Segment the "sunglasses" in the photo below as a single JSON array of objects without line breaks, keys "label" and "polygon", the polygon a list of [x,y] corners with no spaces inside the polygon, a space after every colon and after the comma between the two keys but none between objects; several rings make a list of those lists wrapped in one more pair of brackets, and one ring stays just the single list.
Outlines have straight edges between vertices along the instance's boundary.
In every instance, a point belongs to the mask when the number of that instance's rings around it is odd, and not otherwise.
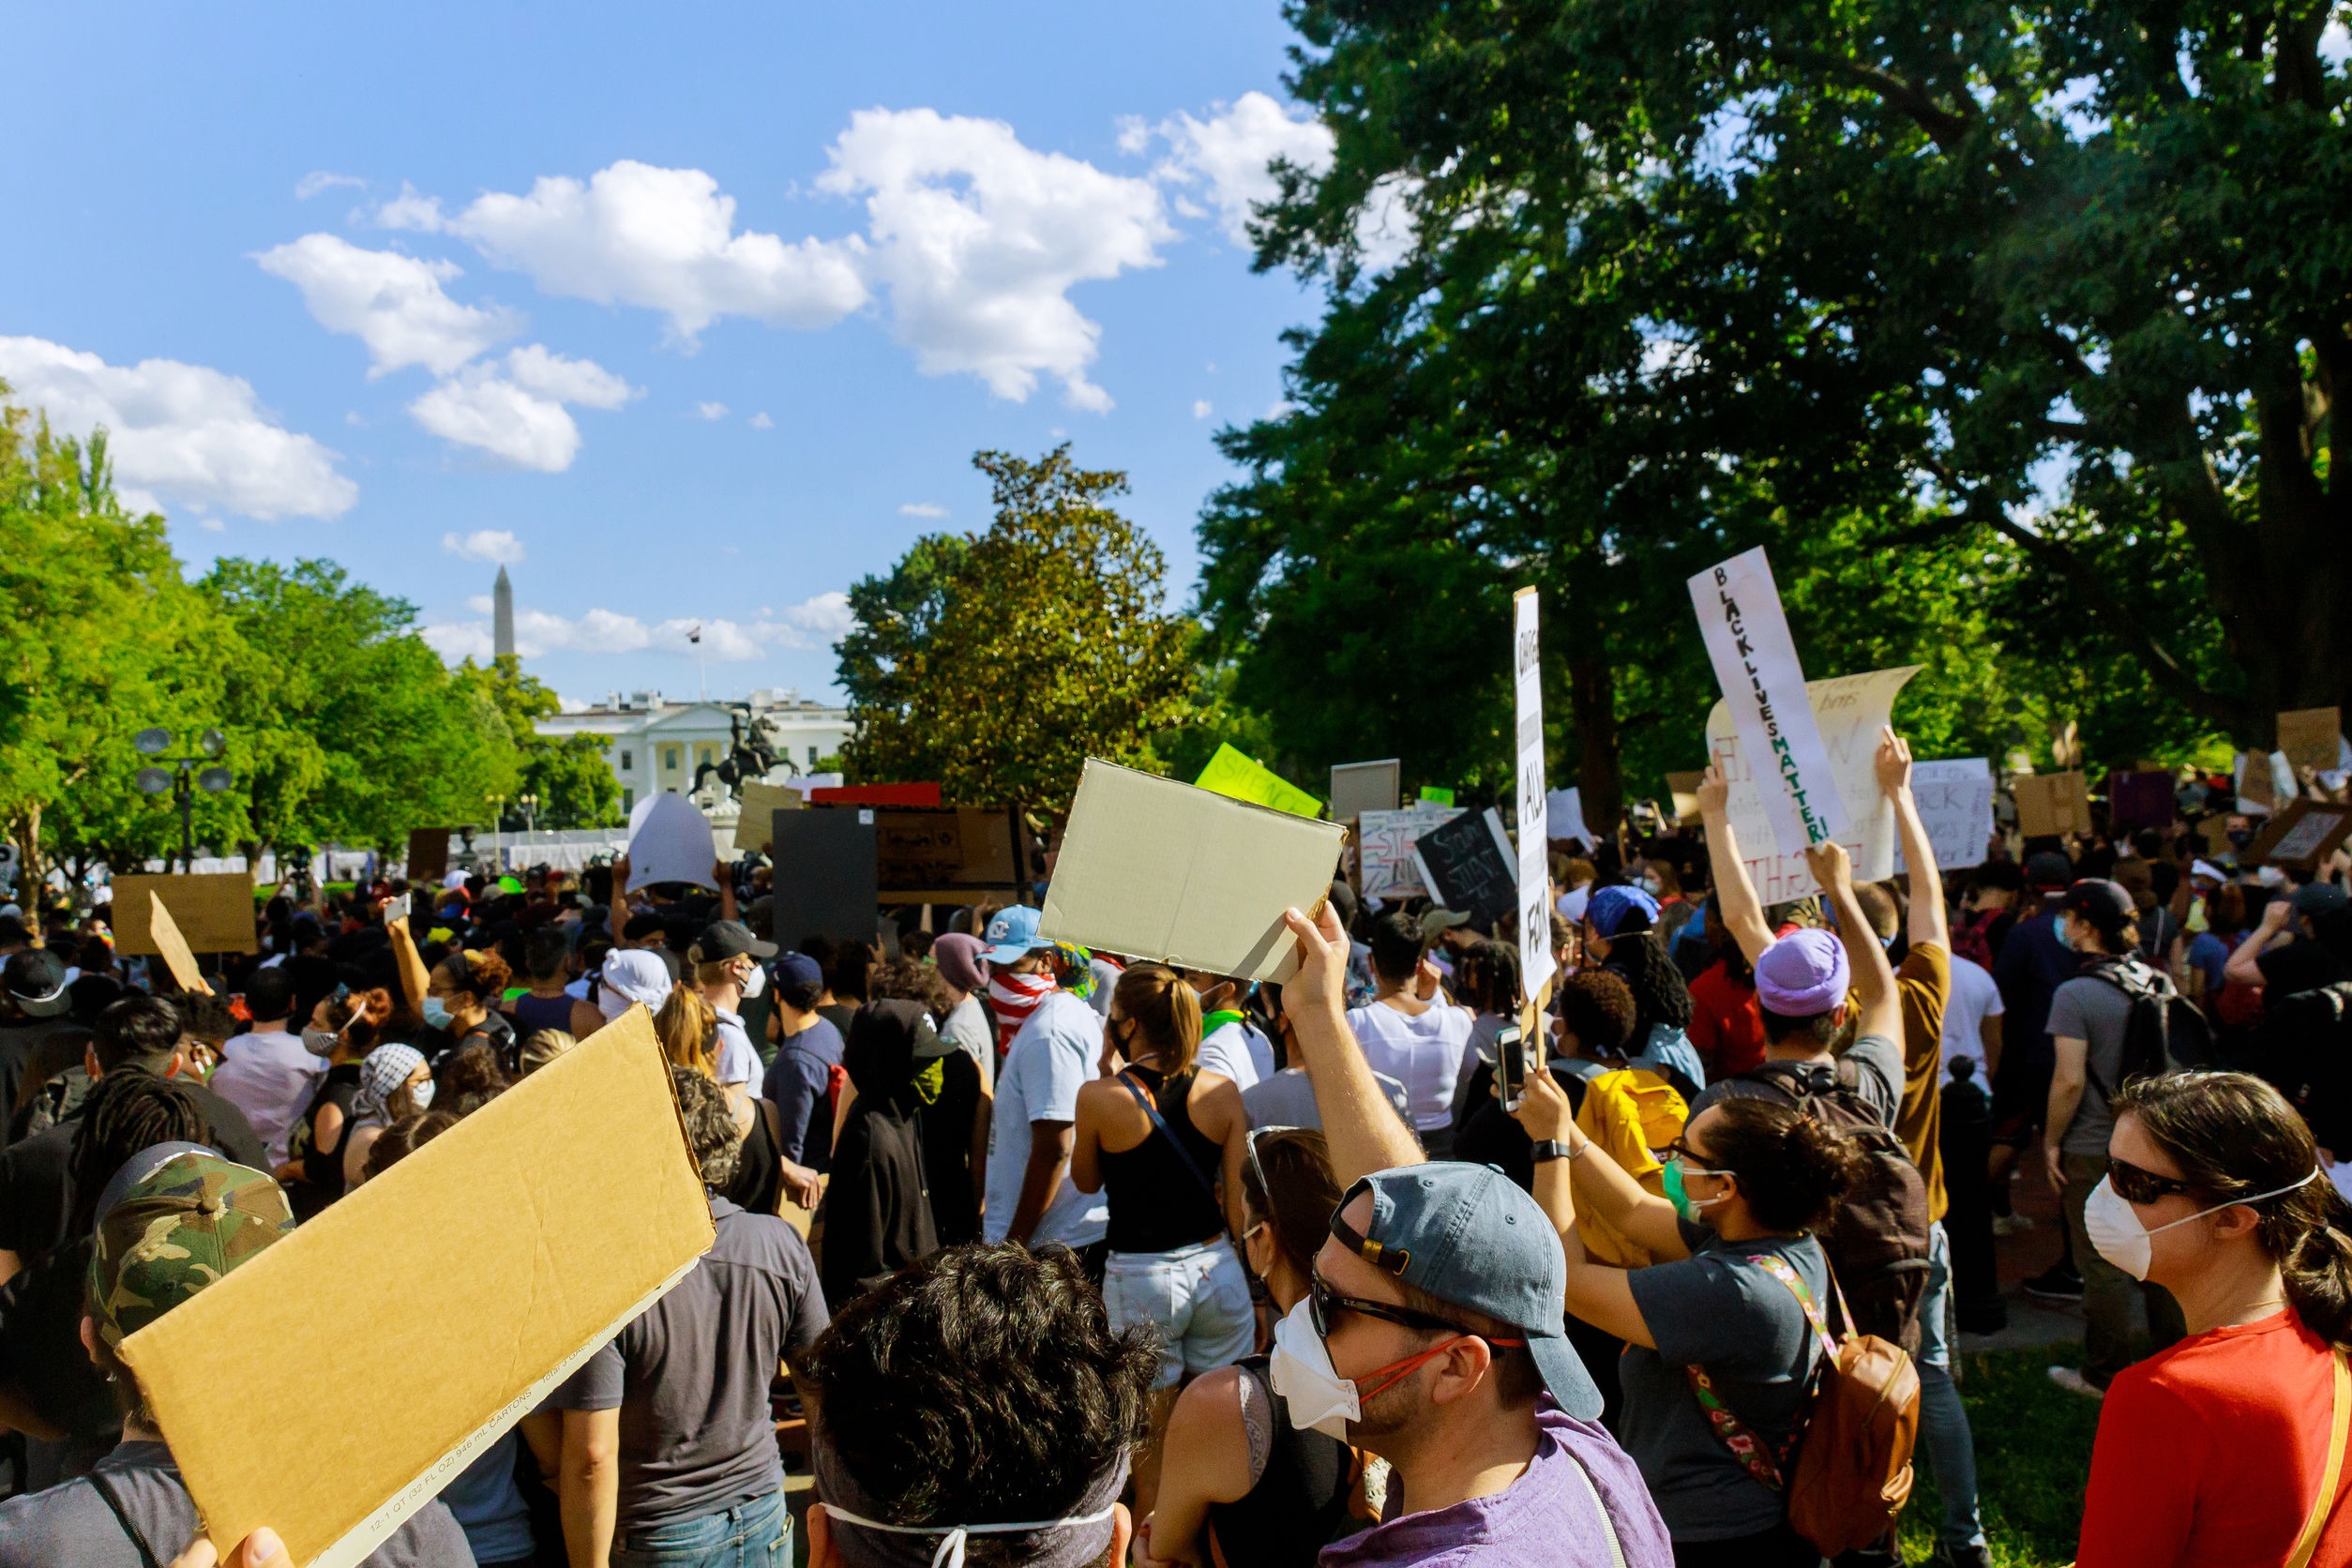
[{"label": "sunglasses", "polygon": [[2184,1182],[2161,1176],[2128,1162],[2110,1156],[2107,1165],[2107,1178],[2114,1190],[2128,1202],[2144,1205],[2154,1203],[2165,1196],[2191,1194],[2194,1189]]},{"label": "sunglasses", "polygon": [[1279,1124],[1268,1124],[1250,1129],[1245,1138],[1244,1144],[1246,1164],[1255,1176],[1259,1190],[1271,1199],[1272,1186],[1258,1154],[1258,1142],[1263,1137],[1274,1134],[1302,1130],[1296,1127]]},{"label": "sunglasses", "polygon": [[1468,1332],[1458,1323],[1393,1304],[1340,1295],[1328,1285],[1318,1272],[1311,1274],[1308,1298],[1310,1320],[1319,1337],[1329,1339],[1333,1315],[1343,1310],[1389,1321],[1411,1329],[1461,1334]]}]

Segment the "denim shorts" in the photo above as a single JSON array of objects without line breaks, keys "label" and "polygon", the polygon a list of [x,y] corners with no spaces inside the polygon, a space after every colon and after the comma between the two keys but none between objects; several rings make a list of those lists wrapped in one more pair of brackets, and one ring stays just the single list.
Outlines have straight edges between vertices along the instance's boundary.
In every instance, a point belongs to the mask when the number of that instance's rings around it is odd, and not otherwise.
[{"label": "denim shorts", "polygon": [[1187,1378],[1237,1362],[1255,1349],[1256,1325],[1245,1272],[1229,1244],[1222,1237],[1164,1253],[1109,1253],[1102,1289],[1110,1326],[1116,1333],[1147,1322],[1158,1330],[1160,1363],[1154,1387],[1170,1388]]},{"label": "denim shorts", "polygon": [[1951,1364],[1951,1313],[1952,1299],[1950,1245],[1945,1225],[1940,1220],[1931,1223],[1928,1281],[1919,1307],[1921,1347],[1917,1359],[1918,1364],[1949,1371]]},{"label": "denim shorts", "polygon": [[614,1568],[790,1568],[792,1561],[792,1523],[783,1493],[778,1493],[720,1512],[637,1530],[619,1530],[610,1557]]}]

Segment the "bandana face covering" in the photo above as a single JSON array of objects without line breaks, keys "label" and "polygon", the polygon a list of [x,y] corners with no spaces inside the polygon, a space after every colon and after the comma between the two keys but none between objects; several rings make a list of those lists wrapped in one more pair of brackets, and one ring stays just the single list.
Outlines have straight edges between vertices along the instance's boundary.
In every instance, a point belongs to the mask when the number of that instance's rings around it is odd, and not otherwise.
[{"label": "bandana face covering", "polygon": [[823,1503],[828,1519],[890,1534],[944,1537],[929,1560],[933,1568],[963,1568],[967,1537],[973,1534],[1003,1534],[1024,1533],[1099,1524],[1112,1517],[1119,1504],[1114,1502],[1088,1515],[1037,1521],[991,1523],[967,1526],[905,1526],[886,1524],[859,1516],[834,1503]]},{"label": "bandana face covering", "polygon": [[1110,1537],[1107,1530],[1128,1477],[1130,1455],[1123,1451],[1070,1506],[1079,1511],[1050,1519],[968,1524],[894,1524],[870,1516],[885,1510],[882,1502],[868,1496],[839,1462],[834,1448],[820,1429],[812,1448],[812,1461],[828,1523],[843,1527],[834,1537],[837,1554],[852,1568],[963,1568],[967,1538],[973,1535],[1023,1535],[1034,1537],[1025,1549],[1024,1560],[1039,1568],[1089,1568],[1103,1559]]}]

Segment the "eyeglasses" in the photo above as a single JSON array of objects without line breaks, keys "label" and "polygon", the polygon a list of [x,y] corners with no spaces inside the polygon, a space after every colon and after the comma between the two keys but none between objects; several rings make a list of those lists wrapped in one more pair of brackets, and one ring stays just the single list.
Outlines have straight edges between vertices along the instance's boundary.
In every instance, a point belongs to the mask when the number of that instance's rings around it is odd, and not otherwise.
[{"label": "eyeglasses", "polygon": [[1268,1124],[1249,1129],[1244,1141],[1246,1165],[1255,1177],[1259,1190],[1271,1203],[1272,1186],[1258,1155],[1258,1144],[1260,1138],[1274,1134],[1302,1130],[1292,1126],[1277,1124]]},{"label": "eyeglasses", "polygon": [[1319,1337],[1329,1338],[1334,1313],[1344,1310],[1396,1323],[1407,1328],[1463,1334],[1470,1332],[1458,1323],[1393,1304],[1340,1295],[1317,1272],[1311,1274],[1308,1299],[1311,1322]]},{"label": "eyeglasses", "polygon": [[2111,1156],[2107,1163],[2107,1177],[2115,1191],[2127,1201],[2136,1204],[2152,1204],[2167,1195],[2187,1195],[2194,1189],[2179,1180],[2160,1176],[2131,1163]]}]

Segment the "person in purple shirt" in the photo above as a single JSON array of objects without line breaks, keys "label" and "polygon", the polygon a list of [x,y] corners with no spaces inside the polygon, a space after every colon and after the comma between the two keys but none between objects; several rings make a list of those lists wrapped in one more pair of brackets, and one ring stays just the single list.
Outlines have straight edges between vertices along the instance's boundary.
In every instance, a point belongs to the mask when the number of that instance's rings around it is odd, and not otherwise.
[{"label": "person in purple shirt", "polygon": [[1559,1236],[1532,1199],[1492,1168],[1425,1160],[1384,1102],[1344,1018],[1348,940],[1327,908],[1313,924],[1293,910],[1285,916],[1302,960],[1282,999],[1315,1088],[1335,1173],[1349,1184],[1314,1262],[1308,1296],[1278,1323],[1269,1375],[1295,1424],[1333,1433],[1391,1464],[1383,1522],[1323,1549],[1320,1568],[1423,1564],[1590,1568],[1670,1568],[1674,1553],[1635,1462],[1598,1423],[1602,1398],[1564,1333],[1565,1257]]}]

